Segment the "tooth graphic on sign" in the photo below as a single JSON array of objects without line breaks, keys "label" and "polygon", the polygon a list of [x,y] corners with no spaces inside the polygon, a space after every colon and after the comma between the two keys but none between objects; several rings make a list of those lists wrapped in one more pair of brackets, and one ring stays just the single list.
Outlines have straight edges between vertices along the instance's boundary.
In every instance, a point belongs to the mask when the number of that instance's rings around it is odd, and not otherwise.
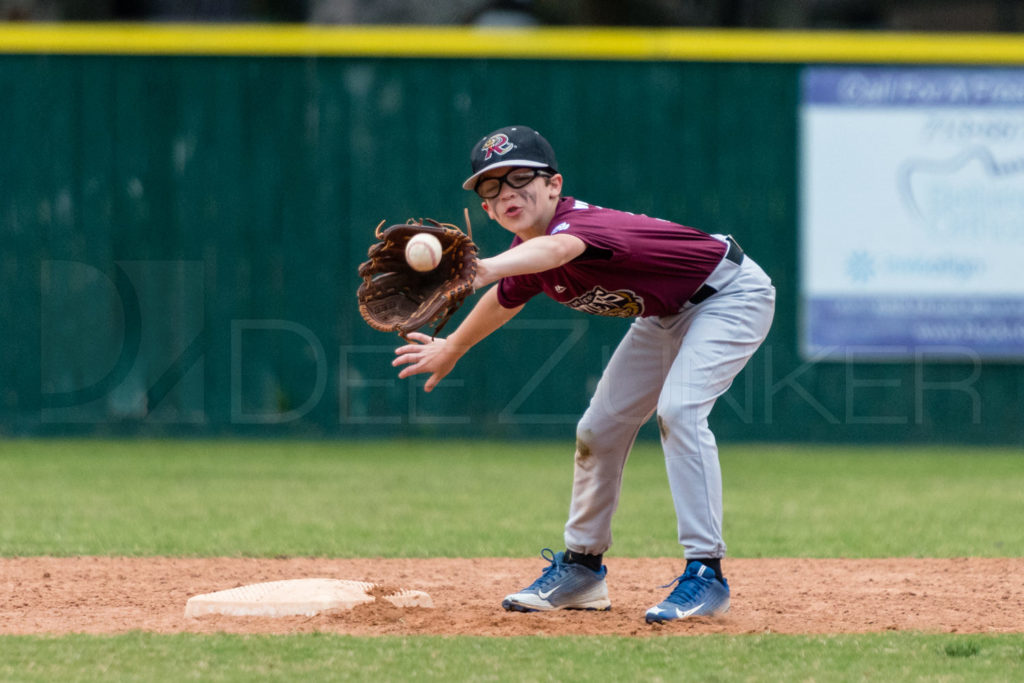
[{"label": "tooth graphic on sign", "polygon": [[914,218],[924,224],[930,237],[937,239],[970,239],[982,242],[1024,238],[1024,227],[1020,218],[1024,213],[1024,157],[997,160],[989,148],[973,147],[947,159],[909,159],[899,168],[897,181],[902,201]]}]

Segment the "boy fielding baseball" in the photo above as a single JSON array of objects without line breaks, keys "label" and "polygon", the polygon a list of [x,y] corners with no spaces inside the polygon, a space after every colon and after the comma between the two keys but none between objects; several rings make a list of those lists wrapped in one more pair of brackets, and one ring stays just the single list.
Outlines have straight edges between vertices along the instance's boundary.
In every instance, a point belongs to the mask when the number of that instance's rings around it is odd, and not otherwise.
[{"label": "boy fielding baseball", "polygon": [[508,126],[482,138],[471,150],[471,174],[462,187],[477,192],[488,215],[515,236],[508,251],[479,261],[475,289],[492,284],[458,328],[446,339],[411,332],[412,343],[398,348],[394,366],[405,365],[398,377],[429,373],[424,390],[431,391],[470,348],[514,317],[533,296],[542,292],[564,305],[590,314],[636,318],[610,360],[577,427],[573,487],[563,552],[542,551],[549,564],[534,583],[502,600],[506,610],[610,609],[603,556],[612,544],[611,521],[618,503],[623,468],[640,427],[656,413],[686,566],[666,599],[645,612],[648,623],[722,614],[729,608],[729,588],[720,564],[726,550],[722,532],[722,487],[716,442],[707,422],[711,409],[767,336],[773,318],[775,291],[766,273],[729,237],[709,234],[672,222],[595,206],[562,195],[562,178],[551,146],[539,133],[525,126]]}]

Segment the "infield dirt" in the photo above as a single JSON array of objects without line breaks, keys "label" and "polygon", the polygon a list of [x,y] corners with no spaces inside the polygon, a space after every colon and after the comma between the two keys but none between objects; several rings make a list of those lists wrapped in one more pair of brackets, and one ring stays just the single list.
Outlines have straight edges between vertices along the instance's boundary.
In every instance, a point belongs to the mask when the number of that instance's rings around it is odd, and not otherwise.
[{"label": "infield dirt", "polygon": [[[757,633],[824,634],[906,630],[953,633],[1024,633],[1024,558],[904,559],[726,559],[725,567],[732,590],[732,609],[725,617],[662,625],[645,625],[643,612],[668,594],[662,586],[683,570],[679,559],[608,558],[610,612],[507,613],[500,608],[501,597],[532,582],[545,566],[543,559],[444,559],[200,558],[18,557],[0,559],[0,634],[121,633],[131,631],[214,633],[299,633],[316,631],[357,635],[616,635],[637,636],[714,633]],[[384,603],[314,617],[250,618],[215,616],[186,618],[183,611],[188,597],[253,583],[296,578],[332,578],[364,581],[429,592],[436,608],[400,609]]]}]

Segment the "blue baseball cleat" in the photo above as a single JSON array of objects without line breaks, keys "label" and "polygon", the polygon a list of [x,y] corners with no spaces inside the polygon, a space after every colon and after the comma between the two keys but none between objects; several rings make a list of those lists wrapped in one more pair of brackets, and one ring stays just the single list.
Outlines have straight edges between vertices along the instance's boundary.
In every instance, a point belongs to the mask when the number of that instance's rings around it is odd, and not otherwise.
[{"label": "blue baseball cleat", "polygon": [[568,564],[564,562],[564,552],[554,553],[550,548],[545,548],[540,555],[551,563],[536,581],[519,592],[506,596],[502,602],[504,610],[521,612],[548,611],[561,609],[584,610],[610,610],[610,605],[605,578],[608,570],[603,565],[600,571],[596,572],[580,564]]},{"label": "blue baseball cleat", "polygon": [[728,611],[730,602],[730,591],[726,579],[718,580],[713,570],[698,561],[693,561],[688,564],[684,573],[665,587],[676,584],[669,596],[659,604],[646,611],[646,623],[658,623],[683,619],[694,616],[718,616]]}]

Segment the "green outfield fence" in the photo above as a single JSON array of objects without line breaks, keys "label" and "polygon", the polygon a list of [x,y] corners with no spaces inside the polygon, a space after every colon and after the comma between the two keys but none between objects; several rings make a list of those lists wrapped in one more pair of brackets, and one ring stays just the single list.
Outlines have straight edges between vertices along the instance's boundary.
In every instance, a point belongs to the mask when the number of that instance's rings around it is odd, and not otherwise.
[{"label": "green outfield fence", "polygon": [[509,240],[461,187],[470,144],[490,129],[517,122],[539,128],[556,147],[567,193],[597,204],[660,216],[713,232],[732,233],[775,280],[780,301],[772,334],[711,417],[718,434],[727,439],[1024,443],[1024,365],[1005,363],[824,363],[802,358],[798,351],[798,79],[804,65],[821,63],[1024,64],[1024,42],[1019,37],[717,31],[523,30],[234,26],[32,25],[0,25],[0,428],[7,435],[62,434],[567,437],[626,323],[582,316],[545,301],[534,302],[504,331],[475,349],[432,395],[420,392],[422,380],[398,381],[389,362],[398,338],[369,330],[355,308],[356,271],[378,222],[425,216],[460,223],[466,206],[484,254],[498,252]]}]

